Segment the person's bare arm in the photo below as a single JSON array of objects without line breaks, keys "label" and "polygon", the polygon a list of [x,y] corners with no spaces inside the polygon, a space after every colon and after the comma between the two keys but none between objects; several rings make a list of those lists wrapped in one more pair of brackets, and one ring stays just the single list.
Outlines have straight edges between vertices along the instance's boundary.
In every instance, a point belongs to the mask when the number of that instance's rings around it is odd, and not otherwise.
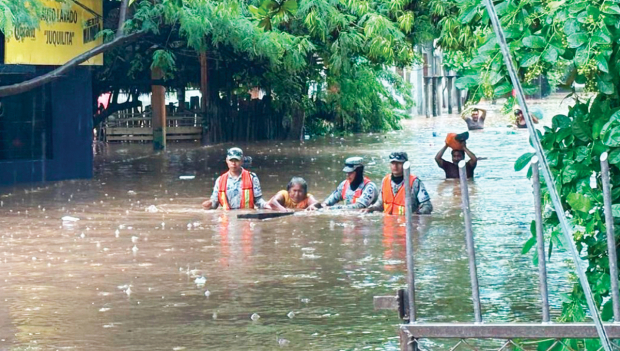
[{"label": "person's bare arm", "polygon": [[481,117],[480,115],[479,120],[483,121],[485,120],[487,111],[482,109],[479,109],[479,110],[481,114]]},{"label": "person's bare arm", "polygon": [[310,195],[308,199],[308,207],[319,203],[319,202],[314,196]]},{"label": "person's bare arm", "polygon": [[469,166],[473,168],[477,165],[477,160],[478,160],[474,153],[469,150],[465,145],[463,148],[463,149],[470,159],[468,162]]},{"label": "person's bare arm", "polygon": [[436,154],[435,159],[435,160],[437,164],[440,168],[443,168],[444,162],[444,161],[442,158],[443,155],[448,148],[448,146],[447,144],[442,147],[442,149]]},{"label": "person's bare arm", "polygon": [[268,203],[268,204],[273,210],[285,212],[288,211],[282,204],[284,203],[284,199],[282,195],[283,194],[278,193],[272,197]]}]

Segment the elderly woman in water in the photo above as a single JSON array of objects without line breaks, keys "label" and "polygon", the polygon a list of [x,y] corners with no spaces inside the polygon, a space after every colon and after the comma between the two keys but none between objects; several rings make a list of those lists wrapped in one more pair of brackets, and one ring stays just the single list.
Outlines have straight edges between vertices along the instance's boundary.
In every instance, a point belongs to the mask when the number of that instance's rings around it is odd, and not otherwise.
[{"label": "elderly woman in water", "polygon": [[302,177],[293,177],[287,186],[287,190],[282,190],[270,199],[269,204],[273,210],[284,211],[290,211],[298,209],[304,209],[319,202],[311,195],[307,191],[307,183]]}]

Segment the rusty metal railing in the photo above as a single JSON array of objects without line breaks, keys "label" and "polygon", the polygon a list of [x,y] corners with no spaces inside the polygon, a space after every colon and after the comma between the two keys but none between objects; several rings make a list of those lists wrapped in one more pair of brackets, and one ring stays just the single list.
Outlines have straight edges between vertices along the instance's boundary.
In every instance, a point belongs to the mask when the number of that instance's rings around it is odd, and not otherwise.
[{"label": "rusty metal railing", "polygon": [[[527,349],[526,340],[535,340],[546,339],[552,341],[549,351],[559,345],[568,350],[575,349],[563,340],[568,339],[597,339],[599,335],[596,325],[591,323],[564,323],[560,324],[550,323],[549,300],[547,285],[547,272],[545,255],[541,189],[538,158],[533,156],[530,166],[532,170],[532,182],[535,210],[536,233],[538,260],[539,286],[542,305],[542,317],[540,323],[483,323],[481,309],[476,266],[476,257],[468,190],[468,185],[464,160],[459,163],[461,195],[464,220],[465,238],[469,263],[470,279],[475,322],[469,323],[416,323],[415,312],[415,298],[408,299],[415,296],[415,277],[413,273],[414,263],[412,242],[413,229],[407,226],[407,289],[398,291],[396,296],[378,296],[374,298],[375,308],[398,310],[400,318],[405,322],[399,326],[401,351],[421,350],[425,348],[419,339],[457,339],[456,344],[450,349],[463,348],[477,349],[468,339],[501,339],[499,350],[514,348],[519,349]],[[617,259],[616,245],[614,233],[609,174],[608,154],[604,153],[600,158],[602,187],[604,203],[611,283],[611,297],[613,301],[615,323],[602,324],[609,339],[620,339],[620,313],[618,308],[620,301],[618,286]],[[407,223],[411,223],[411,209],[408,201]],[[405,180],[410,171],[408,162],[404,166]],[[610,343],[610,348],[620,350],[617,345]],[[410,189],[406,189],[409,198],[411,194]]]}]

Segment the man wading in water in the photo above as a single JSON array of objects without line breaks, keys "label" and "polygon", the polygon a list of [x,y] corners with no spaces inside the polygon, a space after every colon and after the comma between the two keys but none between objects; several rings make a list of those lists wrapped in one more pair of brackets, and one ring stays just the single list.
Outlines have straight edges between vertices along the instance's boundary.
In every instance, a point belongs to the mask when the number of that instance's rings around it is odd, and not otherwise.
[{"label": "man wading in water", "polygon": [[[340,183],[336,190],[321,204],[314,204],[306,209],[311,211],[324,207],[332,209],[359,209],[366,208],[376,200],[377,194],[376,185],[368,178],[364,176],[364,168],[361,157],[351,157],[346,160],[343,172],[347,173],[346,180]],[[340,201],[344,201],[344,205],[334,205]]]},{"label": "man wading in water", "polygon": [[[360,211],[365,212],[383,211],[386,214],[401,215],[405,215],[405,187],[403,171],[403,163],[409,160],[406,152],[392,152],[389,157],[391,173],[384,177],[377,201],[371,206]],[[412,197],[412,213],[423,214],[430,214],[433,208],[428,194],[422,182],[415,175],[409,175],[409,181],[411,185]]]},{"label": "man wading in water", "polygon": [[[436,155],[435,160],[438,166],[444,170],[447,179],[452,179],[459,178],[459,172],[458,163],[465,158],[466,153],[470,159],[466,164],[466,172],[467,178],[474,178],[474,170],[477,165],[477,158],[466,146],[466,141],[468,134],[463,133],[456,135],[455,140],[451,141],[452,146],[447,143]],[[447,161],[442,158],[444,153],[450,146],[452,149],[451,153],[452,155],[452,162]]]},{"label": "man wading in water", "polygon": [[475,107],[474,106],[471,113],[471,117],[468,117],[464,118],[464,120],[468,126],[468,130],[475,130],[484,129],[484,124],[486,116],[486,110]]},{"label": "man wading in water", "polygon": [[262,193],[260,183],[256,174],[249,172],[242,167],[243,157],[243,151],[239,148],[235,147],[228,150],[226,160],[229,171],[221,175],[215,182],[214,189],[210,199],[201,204],[206,209],[215,209],[220,205],[224,210],[235,209],[254,209],[255,206],[261,209],[270,209],[270,207],[262,197]]}]

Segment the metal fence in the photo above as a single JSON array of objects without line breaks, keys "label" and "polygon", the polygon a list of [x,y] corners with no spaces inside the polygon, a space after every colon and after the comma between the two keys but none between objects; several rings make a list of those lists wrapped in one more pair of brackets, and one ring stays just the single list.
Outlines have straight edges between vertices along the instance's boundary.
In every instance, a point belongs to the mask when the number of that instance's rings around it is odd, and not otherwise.
[{"label": "metal fence", "polygon": [[[533,191],[534,197],[540,298],[542,307],[540,323],[483,323],[476,265],[476,255],[469,202],[468,183],[465,168],[465,161],[459,162],[460,181],[465,238],[469,267],[473,306],[475,321],[470,323],[420,323],[416,321],[415,283],[412,232],[410,213],[407,213],[407,289],[399,290],[395,296],[375,296],[374,301],[375,309],[396,309],[404,323],[399,326],[400,334],[400,347],[401,351],[421,350],[426,349],[420,339],[452,339],[453,343],[449,350],[464,349],[490,349],[490,344],[483,347],[477,344],[481,340],[494,340],[496,350],[524,350],[540,348],[547,350],[563,349],[568,350],[592,349],[596,350],[604,348],[596,343],[599,336],[594,323],[550,323],[548,290],[541,202],[541,190],[538,159],[534,157],[531,162]],[[609,339],[620,339],[620,309],[620,292],[618,288],[617,256],[611,200],[608,157],[605,152],[600,158],[602,186],[606,224],[614,319],[617,323],[605,323],[604,327]],[[408,179],[410,171],[408,162],[405,166],[405,179]],[[620,350],[619,346],[612,343],[612,348]],[[576,341],[576,339],[594,339],[589,341]],[[406,193],[411,196],[408,188]]]}]

